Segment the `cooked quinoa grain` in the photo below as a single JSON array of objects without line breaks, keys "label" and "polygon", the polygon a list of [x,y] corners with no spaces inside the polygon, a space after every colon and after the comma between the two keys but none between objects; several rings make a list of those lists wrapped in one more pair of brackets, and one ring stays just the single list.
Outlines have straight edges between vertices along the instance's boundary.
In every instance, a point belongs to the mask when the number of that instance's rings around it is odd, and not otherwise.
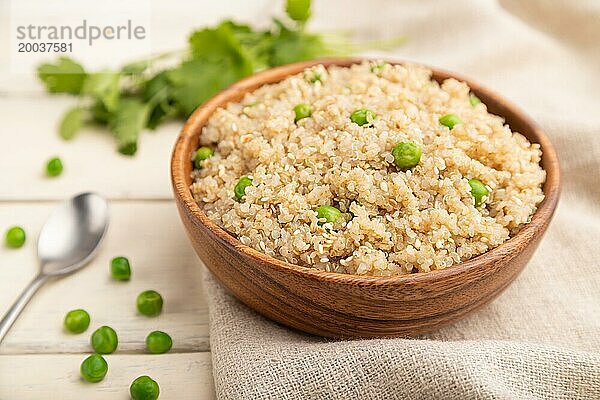
[{"label": "cooked quinoa grain", "polygon": [[[546,173],[540,166],[541,152],[539,144],[532,144],[521,134],[511,131],[502,118],[488,113],[484,104],[473,107],[468,85],[450,78],[440,85],[431,79],[431,70],[415,65],[394,66],[387,64],[375,74],[370,70],[376,63],[364,63],[349,68],[316,66],[275,84],[264,86],[245,96],[241,103],[232,103],[215,111],[202,132],[199,145],[216,149],[215,155],[202,162],[202,169],[194,171],[193,195],[207,216],[247,245],[281,260],[322,270],[363,275],[385,276],[447,268],[485,252],[501,244],[528,222],[543,198],[542,187]],[[397,168],[392,152],[396,144],[411,142],[422,151],[417,165],[409,169]],[[311,116],[296,125],[294,107],[299,104],[310,104]],[[483,182],[488,193],[481,196],[477,207],[469,180],[473,179]],[[244,188],[242,202],[231,191],[244,175],[253,183]],[[334,218],[319,219],[317,208],[326,204],[339,211]],[[349,117],[357,110],[370,110],[368,124],[357,124]],[[440,124],[440,118],[450,115],[460,116],[459,123]],[[307,76],[319,76],[319,82],[312,82]]]}]

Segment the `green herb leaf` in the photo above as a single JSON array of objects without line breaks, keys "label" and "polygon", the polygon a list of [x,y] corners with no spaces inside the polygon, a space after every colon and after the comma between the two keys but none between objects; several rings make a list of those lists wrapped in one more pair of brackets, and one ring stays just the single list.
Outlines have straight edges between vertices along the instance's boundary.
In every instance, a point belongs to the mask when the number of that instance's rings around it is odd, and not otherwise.
[{"label": "green herb leaf", "polygon": [[118,151],[123,154],[128,155],[132,155],[136,153],[139,134],[146,125],[149,113],[149,106],[137,99],[131,99],[127,98],[118,100],[118,106],[114,114],[109,117],[109,124],[113,133],[117,140],[118,144]]},{"label": "green herb leaf", "polygon": [[159,103],[168,99],[170,86],[170,82],[168,76],[168,71],[162,71],[147,81],[145,83],[142,89],[142,97],[145,102],[157,102]]},{"label": "green herb leaf", "polygon": [[242,26],[234,24],[230,21],[225,21],[213,29],[207,28],[195,32],[189,37],[189,42],[193,57],[196,59],[210,60],[215,62],[226,61],[227,67],[233,70],[233,73],[241,77],[252,74],[254,70],[253,60],[243,47],[235,33],[242,33],[247,30]]},{"label": "green herb leaf", "polygon": [[116,109],[119,99],[120,89],[119,84],[121,76],[118,72],[110,71],[106,71],[104,72],[95,73],[89,75],[84,84],[82,89],[82,93],[90,96],[102,102],[108,111],[112,111]]},{"label": "green herb leaf", "polygon": [[101,101],[95,101],[90,109],[92,120],[97,123],[103,125],[107,125],[109,121],[111,114],[107,109]]},{"label": "green herb leaf", "polygon": [[163,121],[177,114],[177,110],[172,99],[172,88],[168,76],[167,71],[162,71],[149,80],[145,82],[142,91],[142,97],[144,101],[148,103],[151,111],[147,123],[147,127],[152,130],[157,128]]},{"label": "green herb leaf", "polygon": [[142,61],[138,61],[127,64],[126,65],[122,67],[121,72],[122,74],[127,75],[134,75],[143,73],[151,64],[152,63],[148,60],[140,60]]},{"label": "green herb leaf", "polygon": [[334,53],[325,44],[321,36],[308,33],[302,30],[292,30],[284,25],[280,20],[273,19],[279,30],[278,34],[273,36],[270,55],[270,64],[275,66],[299,61],[303,61],[313,59],[323,55]]},{"label": "green herb leaf", "polygon": [[232,83],[254,72],[255,64],[252,56],[242,44],[241,37],[246,35],[246,40],[251,40],[247,35],[251,32],[249,27],[236,24],[230,21],[224,21],[215,28],[208,28],[196,31],[189,37],[189,43],[193,59],[183,62],[179,67],[167,72],[167,77],[173,87],[171,93],[174,101],[180,113],[185,116],[189,115],[199,105],[218,91]]},{"label": "green herb leaf", "polygon": [[237,39],[247,55],[251,58],[254,65],[254,70],[264,69],[269,67],[269,54],[272,37],[270,30],[262,31],[253,30],[249,25],[239,24],[233,21],[228,20],[221,23],[221,25],[226,26],[233,34]]},{"label": "green herb leaf", "polygon": [[234,69],[230,68],[228,61],[217,62],[200,59],[195,59],[184,63],[178,68],[168,72],[168,76],[172,86],[172,94],[178,109],[182,115],[187,116],[191,114],[196,108],[211,96],[223,88],[234,82],[240,78]]},{"label": "green herb leaf", "polygon": [[59,129],[59,133],[62,138],[66,140],[72,139],[75,135],[81,128],[83,126],[86,113],[86,110],[80,107],[73,107],[66,112],[63,117],[60,123]]},{"label": "green herb leaf", "polygon": [[83,67],[78,63],[67,57],[61,57],[54,64],[50,63],[45,63],[40,65],[37,70],[38,77],[42,80],[49,92],[54,93],[62,93],[79,94],[83,86],[87,76]]},{"label": "green herb leaf", "polygon": [[159,104],[151,110],[147,123],[146,127],[149,129],[154,130],[162,123],[168,119],[177,116],[178,113],[176,108],[171,105]]}]

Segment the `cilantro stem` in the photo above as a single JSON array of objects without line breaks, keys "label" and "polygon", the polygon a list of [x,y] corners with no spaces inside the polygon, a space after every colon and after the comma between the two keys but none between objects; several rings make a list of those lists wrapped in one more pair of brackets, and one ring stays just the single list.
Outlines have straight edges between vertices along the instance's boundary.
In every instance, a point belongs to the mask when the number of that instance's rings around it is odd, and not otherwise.
[{"label": "cilantro stem", "polygon": [[168,89],[169,88],[165,87],[159,90],[155,93],[150,98],[147,102],[148,105],[150,109],[151,109],[158,105],[160,97],[166,93],[167,93]]}]

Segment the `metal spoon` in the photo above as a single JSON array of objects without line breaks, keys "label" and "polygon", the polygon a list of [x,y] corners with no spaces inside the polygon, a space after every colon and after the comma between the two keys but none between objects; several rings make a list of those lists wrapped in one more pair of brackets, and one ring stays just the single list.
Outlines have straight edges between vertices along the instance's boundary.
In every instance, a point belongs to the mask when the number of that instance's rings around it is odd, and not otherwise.
[{"label": "metal spoon", "polygon": [[39,236],[37,250],[40,263],[40,272],[22,293],[0,322],[0,343],[25,306],[40,287],[49,279],[61,277],[72,273],[80,269],[88,263],[94,255],[106,232],[109,218],[108,205],[104,198],[94,193],[82,193],[72,198],[56,208],[44,226]]}]

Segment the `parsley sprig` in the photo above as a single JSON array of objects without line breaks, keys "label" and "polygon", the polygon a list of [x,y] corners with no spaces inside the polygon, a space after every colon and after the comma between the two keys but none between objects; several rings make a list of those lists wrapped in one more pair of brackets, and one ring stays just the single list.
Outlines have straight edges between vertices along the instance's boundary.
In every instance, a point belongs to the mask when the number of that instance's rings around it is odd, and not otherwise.
[{"label": "parsley sprig", "polygon": [[[311,16],[310,0],[286,0],[286,20],[273,19],[272,27],[265,30],[256,30],[250,26],[226,20],[214,27],[196,30],[189,36],[187,50],[165,53],[130,63],[117,70],[86,71],[79,63],[65,56],[53,62],[39,65],[37,73],[49,93],[66,93],[79,97],[78,105],[66,111],[59,126],[59,135],[66,140],[72,139],[83,126],[97,124],[108,128],[116,139],[118,151],[126,155],[136,154],[139,134],[146,128],[153,130],[169,119],[187,117],[201,104],[211,96],[228,85],[259,70],[279,65],[327,56],[346,56],[362,48],[335,37],[311,33],[305,29],[305,23]],[[367,46],[380,48],[393,47],[401,43],[403,39],[399,38],[386,43],[380,42]]]}]

